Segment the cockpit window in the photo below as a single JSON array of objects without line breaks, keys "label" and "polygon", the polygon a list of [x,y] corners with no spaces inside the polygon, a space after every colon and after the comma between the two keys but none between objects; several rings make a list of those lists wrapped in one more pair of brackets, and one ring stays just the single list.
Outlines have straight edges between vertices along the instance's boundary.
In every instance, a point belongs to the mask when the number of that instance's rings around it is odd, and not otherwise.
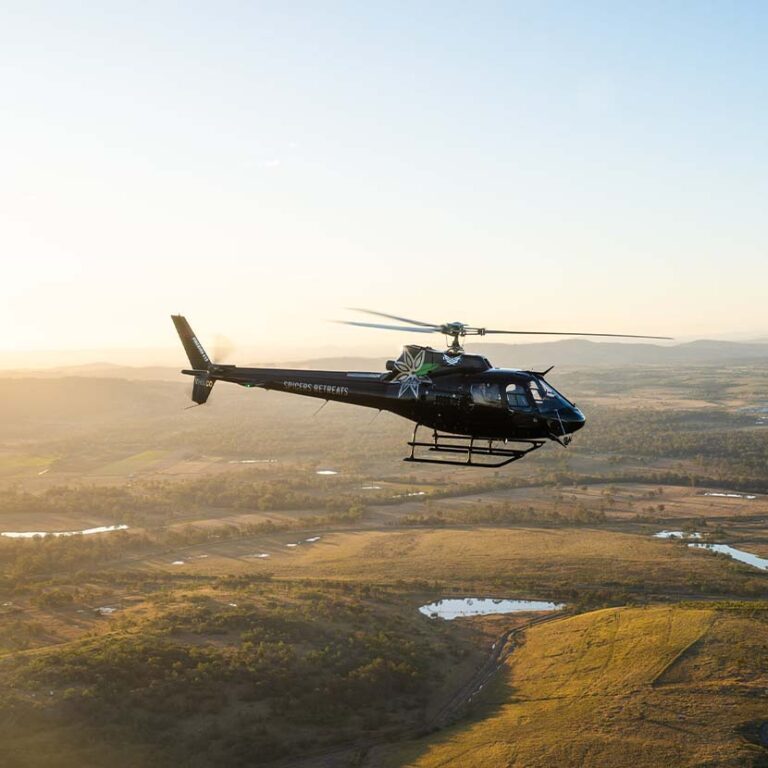
[{"label": "cockpit window", "polygon": [[526,396],[524,387],[520,384],[513,384],[508,385],[506,388],[506,394],[508,406],[511,408],[529,408],[529,403]]},{"label": "cockpit window", "polygon": [[472,400],[475,404],[498,407],[503,405],[501,390],[499,385],[488,382],[473,384],[470,388]]},{"label": "cockpit window", "polygon": [[560,393],[550,384],[541,377],[538,381],[543,390],[545,398],[550,398],[555,400],[559,400],[572,405],[570,401]]}]

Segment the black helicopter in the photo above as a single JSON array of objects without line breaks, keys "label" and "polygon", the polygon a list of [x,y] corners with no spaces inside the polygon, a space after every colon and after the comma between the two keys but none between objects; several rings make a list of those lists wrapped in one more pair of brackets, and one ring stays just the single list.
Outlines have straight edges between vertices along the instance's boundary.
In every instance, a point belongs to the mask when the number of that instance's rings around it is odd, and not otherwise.
[{"label": "black helicopter", "polygon": [[[206,402],[216,381],[225,381],[245,386],[285,392],[390,411],[416,423],[405,461],[484,467],[500,467],[520,459],[550,440],[568,446],[573,433],[585,426],[585,416],[576,406],[544,379],[551,367],[544,372],[494,368],[484,356],[465,353],[460,343],[464,337],[509,334],[668,339],[664,337],[619,334],[492,330],[459,323],[433,324],[370,310],[355,310],[397,321],[401,325],[347,321],[338,321],[353,326],[423,333],[442,333],[453,340],[444,352],[426,346],[406,345],[398,359],[387,361],[386,372],[350,372],[240,367],[212,362],[183,315],[171,316],[193,369],[181,372],[194,377],[192,400],[200,406]],[[433,430],[430,440],[418,441],[418,429],[423,426]],[[427,449],[429,456],[415,454],[417,449]]]}]

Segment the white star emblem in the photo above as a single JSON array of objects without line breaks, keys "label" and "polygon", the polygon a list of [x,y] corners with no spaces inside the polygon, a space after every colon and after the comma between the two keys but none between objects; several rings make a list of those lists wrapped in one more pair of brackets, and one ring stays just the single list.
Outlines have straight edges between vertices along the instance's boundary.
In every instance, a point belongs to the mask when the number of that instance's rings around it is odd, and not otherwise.
[{"label": "white star emblem", "polygon": [[400,388],[398,394],[399,399],[410,392],[414,398],[418,398],[419,385],[422,381],[428,383],[430,380],[425,376],[418,376],[417,373],[423,366],[425,358],[425,350],[420,350],[416,355],[412,355],[409,349],[405,347],[402,357],[395,362],[394,366],[398,373],[393,380],[400,383]]}]

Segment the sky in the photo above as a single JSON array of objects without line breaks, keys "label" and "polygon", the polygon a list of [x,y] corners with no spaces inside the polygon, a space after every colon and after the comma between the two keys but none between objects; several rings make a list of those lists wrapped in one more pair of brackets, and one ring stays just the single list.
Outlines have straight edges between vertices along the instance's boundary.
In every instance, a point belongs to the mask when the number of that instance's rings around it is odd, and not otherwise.
[{"label": "sky", "polygon": [[310,351],[392,349],[410,340],[406,335],[349,328],[326,321],[357,318],[344,308],[363,306],[434,322],[454,320],[496,328],[662,334],[679,338],[768,337],[768,231],[764,225],[768,183],[768,4],[761,2],[349,2],[6,2],[0,8],[0,355],[35,350],[165,349],[177,344],[168,314],[184,312],[205,343],[219,332],[238,344],[284,359]]}]

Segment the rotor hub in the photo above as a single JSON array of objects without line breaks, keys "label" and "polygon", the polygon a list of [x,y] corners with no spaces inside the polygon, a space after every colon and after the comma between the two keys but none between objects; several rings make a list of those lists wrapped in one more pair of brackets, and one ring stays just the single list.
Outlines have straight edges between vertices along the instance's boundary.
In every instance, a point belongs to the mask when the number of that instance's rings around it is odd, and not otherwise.
[{"label": "rotor hub", "polygon": [[467,335],[467,325],[457,321],[444,324],[441,329],[446,335],[461,336]]}]

